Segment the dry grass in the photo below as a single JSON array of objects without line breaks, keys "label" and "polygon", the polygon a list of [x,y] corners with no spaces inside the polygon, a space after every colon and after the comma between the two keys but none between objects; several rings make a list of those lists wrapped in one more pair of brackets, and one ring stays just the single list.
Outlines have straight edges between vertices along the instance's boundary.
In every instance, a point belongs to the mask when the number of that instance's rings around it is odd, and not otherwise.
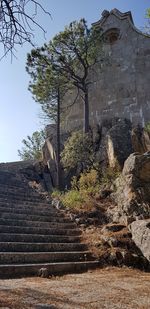
[{"label": "dry grass", "polygon": [[40,309],[40,308],[67,309],[150,309],[150,298],[149,294],[150,288],[150,274],[126,268],[108,268],[106,269],[101,269],[83,274],[66,275],[62,277],[50,278],[51,279],[32,278],[8,280],[0,280],[0,308],[21,309],[35,308]]}]

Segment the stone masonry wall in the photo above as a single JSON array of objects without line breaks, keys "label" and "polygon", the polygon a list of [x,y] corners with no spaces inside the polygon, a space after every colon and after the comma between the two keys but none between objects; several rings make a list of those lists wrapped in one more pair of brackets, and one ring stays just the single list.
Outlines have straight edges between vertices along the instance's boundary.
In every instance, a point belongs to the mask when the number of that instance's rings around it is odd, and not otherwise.
[{"label": "stone masonry wall", "polygon": [[[145,35],[135,28],[130,12],[122,13],[115,9],[110,12],[104,11],[100,20],[92,25],[96,27],[102,28],[106,39],[104,45],[105,53],[109,60],[101,69],[100,63],[92,70],[91,75],[92,83],[90,87],[90,92],[89,96],[90,104],[90,122],[91,126],[95,126],[96,124],[100,124],[106,120],[114,117],[131,119],[130,120],[134,125],[141,124],[142,126],[150,120],[150,37]],[[67,111],[67,115],[63,125],[64,131],[71,131],[82,126],[83,120],[83,105],[80,98],[74,106]],[[66,100],[70,103],[73,101],[71,96]]]}]

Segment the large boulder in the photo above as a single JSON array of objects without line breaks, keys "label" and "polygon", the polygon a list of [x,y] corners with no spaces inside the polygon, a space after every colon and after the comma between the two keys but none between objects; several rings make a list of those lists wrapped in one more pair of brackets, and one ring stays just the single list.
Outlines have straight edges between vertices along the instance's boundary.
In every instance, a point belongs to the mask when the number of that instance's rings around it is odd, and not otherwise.
[{"label": "large boulder", "polygon": [[[42,149],[43,157],[43,164],[48,168],[50,176],[52,187],[56,187],[57,185],[57,135],[56,124],[50,124],[52,125],[47,125],[45,130],[46,132],[46,139]],[[60,142],[61,140],[60,150],[62,151],[64,144],[68,137],[69,136],[68,133],[62,132],[61,131]],[[61,165],[60,164],[61,181],[60,186],[63,187],[64,187],[64,178],[63,174],[64,172]]]},{"label": "large boulder", "polygon": [[134,150],[134,152],[138,152],[138,153],[142,154],[148,151],[150,151],[150,135],[149,131],[146,130],[139,125],[139,126],[133,128],[131,132],[132,145]]},{"label": "large boulder", "polygon": [[123,119],[119,119],[117,123],[109,130],[106,137],[107,139],[107,154],[108,156],[109,166],[113,168],[118,167],[123,168],[123,165],[125,161],[128,157],[133,151],[132,145],[131,134],[131,124],[129,120]]},{"label": "large boulder", "polygon": [[142,220],[134,221],[130,226],[130,230],[132,234],[132,238],[136,245],[140,250],[142,253],[147,259],[150,263],[150,219],[146,220]]},{"label": "large boulder", "polygon": [[129,223],[129,221],[134,221],[137,217],[141,219],[150,217],[150,151],[142,155],[133,152],[125,162],[123,170],[121,175],[116,181],[116,189],[115,198],[118,205],[114,214],[114,221],[122,221]]}]

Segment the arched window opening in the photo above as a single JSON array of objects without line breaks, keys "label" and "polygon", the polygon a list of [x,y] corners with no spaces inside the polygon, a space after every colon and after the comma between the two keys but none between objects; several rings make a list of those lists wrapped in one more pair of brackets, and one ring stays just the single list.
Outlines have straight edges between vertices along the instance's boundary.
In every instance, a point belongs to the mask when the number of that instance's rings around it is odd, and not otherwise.
[{"label": "arched window opening", "polygon": [[119,38],[120,30],[117,28],[113,28],[108,30],[103,34],[104,42],[107,43],[112,44],[118,40]]}]

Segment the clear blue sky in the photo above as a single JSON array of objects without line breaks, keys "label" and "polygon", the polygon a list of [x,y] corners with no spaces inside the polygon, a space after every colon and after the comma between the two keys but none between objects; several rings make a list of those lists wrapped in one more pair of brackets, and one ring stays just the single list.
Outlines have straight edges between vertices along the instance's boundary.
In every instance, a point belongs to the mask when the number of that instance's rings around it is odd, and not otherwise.
[{"label": "clear blue sky", "polygon": [[[19,159],[17,152],[22,146],[21,142],[27,135],[31,135],[35,130],[39,130],[42,126],[42,122],[39,118],[40,109],[38,105],[32,98],[31,94],[28,90],[29,77],[25,71],[26,55],[32,48],[28,45],[24,45],[23,47],[17,48],[17,52],[16,54],[18,59],[13,59],[12,65],[9,55],[0,62],[0,143],[0,162],[18,161]],[[68,24],[73,20],[77,20],[83,17],[90,23],[94,22],[100,19],[101,13],[104,9],[110,10],[116,8],[123,12],[131,10],[135,24],[138,28],[142,29],[142,28],[146,22],[145,17],[146,8],[150,7],[150,0],[42,0],[40,1],[52,15],[52,20],[40,13],[38,18],[39,22],[44,26],[47,31],[47,35],[46,40],[48,40],[54,36],[59,31],[63,30],[64,26]],[[40,46],[44,43],[44,39],[42,35],[39,31],[35,31],[35,42]]]}]

